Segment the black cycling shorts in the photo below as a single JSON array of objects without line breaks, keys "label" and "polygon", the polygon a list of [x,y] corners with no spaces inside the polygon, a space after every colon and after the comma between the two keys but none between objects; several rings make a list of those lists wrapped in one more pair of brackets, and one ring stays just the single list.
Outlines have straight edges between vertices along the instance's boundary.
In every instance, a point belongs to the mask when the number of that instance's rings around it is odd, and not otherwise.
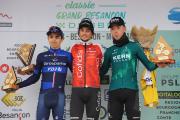
[{"label": "black cycling shorts", "polygon": [[122,117],[125,110],[127,118],[129,120],[140,120],[140,116],[139,103],[139,97],[138,92],[137,90],[125,89],[118,89],[116,90],[110,91],[109,94],[108,108],[109,116],[108,115],[109,119],[110,120],[122,120]]},{"label": "black cycling shorts", "polygon": [[99,118],[100,108],[101,102],[100,89],[98,88],[72,88],[71,102],[70,105],[70,112],[71,120],[82,120],[84,111],[84,107],[86,107],[86,112],[87,120],[98,120]]}]

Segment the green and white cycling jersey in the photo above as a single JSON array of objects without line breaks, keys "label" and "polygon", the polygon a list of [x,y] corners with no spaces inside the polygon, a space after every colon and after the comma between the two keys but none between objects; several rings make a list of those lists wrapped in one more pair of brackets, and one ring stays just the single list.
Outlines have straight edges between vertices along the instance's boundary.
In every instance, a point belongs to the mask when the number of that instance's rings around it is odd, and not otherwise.
[{"label": "green and white cycling jersey", "polygon": [[104,54],[104,61],[100,72],[101,76],[105,76],[103,75],[106,74],[111,64],[112,66],[112,76],[110,86],[110,91],[113,90],[115,90],[121,88],[126,88],[138,90],[137,77],[137,70],[136,70],[138,59],[139,59],[148,70],[151,71],[155,70],[157,67],[154,63],[148,60],[141,46],[136,42],[130,42],[126,44],[120,47],[119,47],[115,45],[112,46],[107,49]]}]

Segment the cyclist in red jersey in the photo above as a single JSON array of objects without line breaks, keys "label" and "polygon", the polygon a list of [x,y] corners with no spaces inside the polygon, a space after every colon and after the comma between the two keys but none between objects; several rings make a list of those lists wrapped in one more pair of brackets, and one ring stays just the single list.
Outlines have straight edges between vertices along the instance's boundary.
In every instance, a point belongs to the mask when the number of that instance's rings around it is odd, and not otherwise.
[{"label": "cyclist in red jersey", "polygon": [[92,38],[94,34],[94,28],[92,23],[90,19],[88,18],[83,18],[79,24],[78,34],[82,42],[76,44],[72,47],[71,51],[73,59],[73,70],[72,91],[71,100],[70,107],[71,105],[70,112],[71,120],[82,120],[84,111],[84,107],[85,105],[86,109],[87,120],[98,120],[99,116],[101,99],[100,98],[100,83],[99,70],[101,63],[102,57],[102,53],[101,48],[98,44],[94,44],[90,41]]}]

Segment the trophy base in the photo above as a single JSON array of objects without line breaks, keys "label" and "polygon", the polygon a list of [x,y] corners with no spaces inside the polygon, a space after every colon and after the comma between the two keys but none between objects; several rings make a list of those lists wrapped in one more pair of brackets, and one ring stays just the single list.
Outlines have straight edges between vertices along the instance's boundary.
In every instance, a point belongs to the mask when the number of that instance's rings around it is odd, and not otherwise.
[{"label": "trophy base", "polygon": [[173,59],[169,59],[161,60],[153,59],[152,61],[155,63],[159,63],[162,64],[160,63],[165,64],[175,64],[175,60]]},{"label": "trophy base", "polygon": [[17,73],[21,75],[28,75],[33,73],[34,67],[36,65],[32,64],[30,65],[17,70]]},{"label": "trophy base", "polygon": [[2,86],[2,90],[8,92],[17,90],[17,85],[13,84],[9,85],[6,85]]}]

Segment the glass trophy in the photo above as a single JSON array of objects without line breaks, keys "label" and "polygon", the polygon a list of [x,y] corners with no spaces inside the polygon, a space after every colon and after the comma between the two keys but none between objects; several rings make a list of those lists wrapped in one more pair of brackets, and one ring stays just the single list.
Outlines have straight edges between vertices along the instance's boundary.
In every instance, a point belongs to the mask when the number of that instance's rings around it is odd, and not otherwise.
[{"label": "glass trophy", "polygon": [[34,52],[36,45],[36,44],[33,45],[29,44],[22,44],[18,50],[17,50],[16,54],[23,64],[25,66],[23,67],[22,68],[17,70],[17,73],[23,75],[27,74],[31,74],[33,72],[34,68],[34,64],[31,64],[31,62]]},{"label": "glass trophy", "polygon": [[15,71],[13,65],[9,70],[6,77],[4,81],[4,85],[2,86],[2,90],[8,92],[8,91],[12,91],[17,89],[16,82],[17,84],[17,79]]},{"label": "glass trophy", "polygon": [[158,63],[170,64],[174,64],[175,62],[175,60],[173,58],[173,52],[172,54],[173,49],[169,46],[165,39],[161,36],[160,37],[156,45],[155,46],[154,50],[153,51],[155,55],[155,56],[153,60],[153,62]]}]

